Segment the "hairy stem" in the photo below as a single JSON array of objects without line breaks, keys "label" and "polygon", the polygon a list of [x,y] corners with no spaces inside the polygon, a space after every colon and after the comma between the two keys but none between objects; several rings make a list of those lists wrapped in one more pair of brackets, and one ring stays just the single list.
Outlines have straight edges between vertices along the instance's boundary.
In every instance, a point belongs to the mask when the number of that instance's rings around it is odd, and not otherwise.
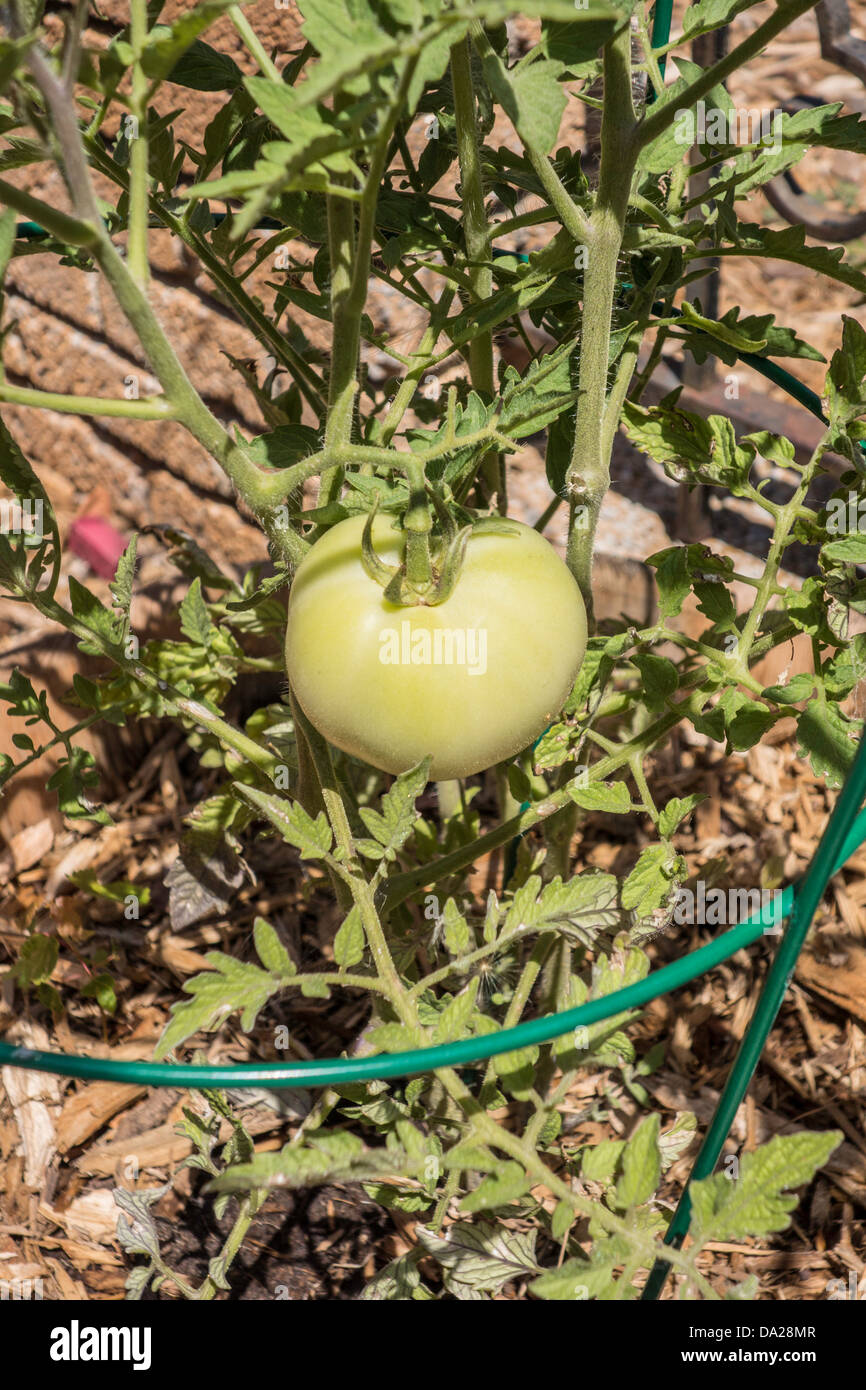
[{"label": "hairy stem", "polygon": [[[480,303],[490,298],[494,287],[490,260],[490,231],[485,206],[475,99],[471,68],[471,52],[468,38],[464,38],[451,49],[451,69],[462,204],[462,223],[471,292],[476,302]],[[492,397],[495,391],[492,331],[486,331],[476,334],[469,343],[468,352],[471,381],[475,390]],[[506,511],[500,456],[493,451],[482,460],[481,468],[489,495],[498,494],[500,513]]]},{"label": "hairy stem", "polygon": [[605,101],[601,137],[602,148],[598,192],[589,225],[584,287],[576,427],[571,461],[566,480],[572,513],[566,559],[583,593],[589,619],[593,623],[592,554],[601,506],[609,486],[610,452],[605,447],[604,423],[612,315],[617,283],[617,264],[624,229],[635,158],[631,148],[636,119],[632,100],[630,34],[626,27],[604,48]]},{"label": "hairy stem", "polygon": [[146,286],[149,276],[148,247],[149,183],[148,163],[149,155],[147,104],[148,80],[142,68],[141,58],[147,39],[147,0],[130,0],[130,39],[134,57],[129,108],[133,126],[129,133],[130,156],[129,229],[127,259],[130,275],[143,290]]}]

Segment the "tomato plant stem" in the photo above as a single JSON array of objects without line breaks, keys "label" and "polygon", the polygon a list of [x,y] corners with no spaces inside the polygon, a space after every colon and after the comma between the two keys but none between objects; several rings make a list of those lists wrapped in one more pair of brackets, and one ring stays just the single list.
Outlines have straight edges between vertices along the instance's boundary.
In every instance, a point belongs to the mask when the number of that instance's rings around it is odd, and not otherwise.
[{"label": "tomato plant stem", "polygon": [[610,453],[606,446],[604,425],[612,314],[617,285],[617,269],[635,160],[632,143],[636,120],[632,94],[630,30],[625,26],[604,48],[605,101],[601,135],[601,159],[598,190],[588,229],[580,346],[579,391],[572,456],[566,479],[571,511],[567,561],[580,586],[591,626],[593,622],[592,556],[600,509],[610,481]]},{"label": "tomato plant stem", "polygon": [[[471,69],[471,51],[468,38],[464,38],[451,49],[451,69],[463,215],[462,222],[470,285],[475,301],[480,303],[490,298],[494,286],[490,261],[490,231],[485,207],[476,108]],[[474,336],[469,345],[469,365],[472,385],[479,392],[491,398],[495,392],[492,331],[484,331]],[[499,453],[493,452],[485,456],[480,466],[490,495],[497,494],[500,513],[507,511],[503,473]]]},{"label": "tomato plant stem", "polygon": [[129,207],[129,230],[127,250],[127,262],[130,274],[140,287],[145,288],[149,279],[148,240],[149,151],[147,97],[149,83],[142,67],[141,56],[148,37],[147,0],[130,0],[130,41],[134,57],[129,107],[130,117],[127,122],[130,178]]}]

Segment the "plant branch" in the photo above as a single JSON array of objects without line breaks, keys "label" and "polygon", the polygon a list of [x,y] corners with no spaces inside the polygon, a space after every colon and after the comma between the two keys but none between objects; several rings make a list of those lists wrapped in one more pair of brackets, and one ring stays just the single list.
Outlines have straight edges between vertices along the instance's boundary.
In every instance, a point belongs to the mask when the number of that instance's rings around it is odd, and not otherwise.
[{"label": "plant branch", "polygon": [[572,456],[566,479],[572,516],[566,559],[581,588],[591,627],[593,623],[592,554],[601,506],[609,486],[609,451],[605,450],[604,426],[612,312],[616,291],[617,265],[626,217],[635,157],[631,147],[636,119],[632,98],[630,32],[627,26],[610,40],[604,51],[605,102],[602,122],[599,185],[587,235],[587,263],[585,268],[576,426]]},{"label": "plant branch", "polygon": [[281,82],[281,75],[245,15],[240,5],[232,5],[229,10],[229,16],[236,30],[250,53],[255,59],[262,73],[274,81]]},{"label": "plant branch", "polygon": [[818,0],[780,0],[775,11],[749,35],[717,62],[707,69],[673,101],[655,103],[647,109],[647,113],[634,134],[633,145],[636,152],[645,147],[665,131],[676,120],[678,111],[688,110],[747,62],[761,53],[768,43],[799,17],[815,6]]},{"label": "plant branch", "polygon": [[[490,231],[485,206],[475,99],[471,68],[471,53],[468,37],[453,46],[450,59],[462,204],[462,224],[471,293],[476,303],[482,303],[492,296],[493,278],[490,260]],[[469,343],[468,356],[472,386],[476,391],[492,398],[495,391],[492,330],[485,330],[475,335]],[[481,467],[489,496],[496,494],[502,514],[507,510],[504,488],[504,474],[498,454],[494,452],[482,459]]]},{"label": "plant branch", "polygon": [[146,287],[149,276],[148,247],[149,150],[147,102],[148,80],[142,68],[141,56],[147,42],[147,0],[130,0],[130,40],[134,57],[130,101],[130,109],[133,125],[129,140],[130,150],[129,232],[127,258],[130,274],[140,287]]},{"label": "plant branch", "polygon": [[169,420],[178,418],[176,410],[166,399],[160,397],[131,400],[69,395],[14,386],[4,381],[0,386],[0,402],[50,410],[62,413],[99,417],[117,417],[144,420]]},{"label": "plant branch", "polygon": [[98,222],[70,216],[0,178],[0,204],[13,209],[29,220],[36,222],[47,232],[65,244],[89,249],[96,243],[98,236]]},{"label": "plant branch", "polygon": [[97,233],[91,252],[106,278],[123,313],[137,334],[146,356],[180,422],[224,470],[239,494],[259,519],[278,556],[295,565],[306,551],[306,543],[274,513],[262,481],[264,475],[240,444],[236,443],[206,406],[177,357],[143,289],[116,250],[99,214],[77,118],[60,83],[42,54],[34,48],[29,57],[33,75],[47,105],[62,152],[65,177],[78,215],[94,224]]}]

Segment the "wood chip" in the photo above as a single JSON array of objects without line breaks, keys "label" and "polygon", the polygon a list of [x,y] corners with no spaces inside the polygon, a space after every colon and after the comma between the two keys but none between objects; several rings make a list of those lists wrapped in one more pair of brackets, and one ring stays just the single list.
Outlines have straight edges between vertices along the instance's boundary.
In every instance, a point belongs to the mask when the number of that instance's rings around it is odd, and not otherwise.
[{"label": "wood chip", "polygon": [[866,948],[854,943],[846,942],[845,950],[847,958],[843,964],[825,963],[812,953],[804,952],[797,965],[796,978],[807,987],[860,1020],[866,1021]]},{"label": "wood chip", "polygon": [[[5,1066],[2,1070],[2,1082],[11,1103],[24,1152],[25,1162],[24,1182],[28,1187],[41,1188],[56,1150],[56,1133],[55,1124],[60,1098],[60,1081],[55,1075]],[[22,1020],[6,1033],[7,1041],[38,1050],[47,1050],[50,1046],[48,1037],[44,1030],[27,1020]]]}]

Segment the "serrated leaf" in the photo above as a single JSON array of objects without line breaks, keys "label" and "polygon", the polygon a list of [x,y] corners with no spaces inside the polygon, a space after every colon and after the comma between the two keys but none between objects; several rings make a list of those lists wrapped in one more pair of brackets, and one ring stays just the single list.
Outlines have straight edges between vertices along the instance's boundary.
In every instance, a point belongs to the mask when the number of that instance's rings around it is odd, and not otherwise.
[{"label": "serrated leaf", "polygon": [[234,0],[206,0],[201,4],[183,14],[170,26],[158,24],[151,29],[142,57],[142,66],[146,74],[153,79],[162,80],[166,78],[200,34],[205,31],[223,11],[231,6]]},{"label": "serrated leaf", "polygon": [[[117,616],[108,608],[90,591],[81,584],[73,575],[69,575],[68,580],[70,607],[73,615],[104,640],[109,647],[117,646],[118,638],[118,625]],[[79,644],[83,650],[100,652],[100,646],[87,643],[79,639]]]},{"label": "serrated leaf", "polygon": [[48,981],[57,964],[59,956],[59,944],[57,938],[37,933],[27,938],[22,945],[12,973],[21,987],[26,989]]},{"label": "serrated leaf", "polygon": [[443,935],[448,952],[452,956],[458,956],[468,950],[471,939],[469,925],[464,915],[460,912],[454,899],[450,897],[446,902],[443,914]]},{"label": "serrated leaf", "polygon": [[535,746],[532,756],[534,768],[538,772],[559,767],[567,760],[570,755],[573,742],[578,736],[578,731],[571,726],[563,723],[556,723],[546,730]]},{"label": "serrated leaf", "polygon": [[136,563],[137,541],[137,535],[133,534],[118,562],[115,575],[109,586],[115,605],[123,616],[128,621],[132,596],[132,588]]},{"label": "serrated leaf", "polygon": [[237,795],[250,804],[268,820],[287,842],[297,848],[303,858],[316,859],[325,857],[330,851],[334,839],[325,814],[321,811],[314,821],[298,802],[292,802],[243,783],[235,782],[233,788]]},{"label": "serrated leaf", "polygon": [[507,1205],[524,1195],[529,1189],[530,1184],[522,1165],[512,1161],[504,1161],[497,1166],[496,1171],[482,1179],[478,1187],[464,1197],[459,1205],[462,1212],[473,1212],[488,1210]]},{"label": "serrated leaf", "polygon": [[223,1193],[284,1188],[294,1189],[334,1182],[358,1182],[370,1180],[396,1172],[410,1174],[414,1166],[405,1155],[393,1149],[366,1149],[359,1137],[343,1132],[304,1147],[285,1146],[279,1153],[258,1153],[251,1161],[235,1165],[214,1179],[207,1187],[210,1192]]},{"label": "serrated leaf", "polygon": [[808,759],[813,772],[830,787],[840,787],[849,773],[856,751],[856,746],[850,735],[858,731],[859,726],[846,718],[836,704],[812,701],[799,716],[797,728],[798,756]]},{"label": "serrated leaf", "polygon": [[622,781],[609,783],[586,781],[580,781],[568,785],[568,794],[575,803],[584,810],[593,811],[602,811],[614,814],[625,814],[631,810],[631,799],[626,784]]},{"label": "serrated leaf", "polygon": [[659,611],[661,617],[675,616],[681,612],[682,605],[689,593],[693,582],[709,575],[725,576],[733,572],[733,563],[729,557],[714,556],[707,546],[700,544],[674,547],[658,552],[648,557],[647,564],[655,568],[659,595]]},{"label": "serrated leaf", "polygon": [[616,925],[619,920],[617,897],[617,881],[612,875],[583,872],[564,883],[558,876],[542,888],[541,877],[532,874],[515,894],[502,927],[502,935],[506,936],[516,929],[524,927],[540,928],[549,925],[558,925],[565,929],[572,929],[583,944],[591,945],[598,931]]},{"label": "serrated leaf", "polygon": [[373,837],[373,841],[359,841],[357,845],[358,851],[367,857],[392,861],[412,832],[416,822],[415,802],[428,782],[431,758],[427,757],[415,767],[397,777],[393,785],[382,798],[380,813],[369,807],[360,807],[360,814],[365,826]]},{"label": "serrated leaf", "polygon": [[200,39],[195,39],[177,63],[173,66],[168,75],[168,80],[177,85],[197,91],[233,91],[242,83],[243,72],[229,55],[220,52]]},{"label": "serrated leaf", "polygon": [[334,942],[334,958],[337,965],[344,969],[348,969],[362,961],[366,945],[365,934],[357,906],[353,906],[338,930]]},{"label": "serrated leaf", "polygon": [[662,1162],[662,1170],[666,1171],[689,1147],[693,1141],[697,1130],[697,1118],[694,1113],[686,1111],[678,1114],[674,1124],[668,1129],[658,1135],[658,1145]]},{"label": "serrated leaf", "polygon": [[659,832],[664,838],[669,838],[679,826],[706,797],[702,794],[695,793],[683,798],[675,797],[670,799],[662,810],[659,819]]},{"label": "serrated leaf", "polygon": [[117,1236],[122,1247],[131,1253],[143,1253],[158,1261],[160,1254],[158,1237],[150,1211],[151,1207],[164,1196],[168,1188],[164,1186],[156,1189],[131,1191],[121,1188],[113,1189],[112,1194],[115,1203],[121,1210],[117,1223]]},{"label": "serrated leaf", "polygon": [[468,1031],[469,1023],[475,1009],[479,981],[476,977],[457,995],[450,1000],[440,1014],[434,1032],[433,1041],[436,1043],[452,1041],[466,1035]]},{"label": "serrated leaf", "polygon": [[692,1208],[692,1232],[698,1242],[739,1240],[747,1236],[763,1236],[788,1228],[790,1215],[798,1200],[792,1190],[811,1180],[817,1170],[822,1167],[844,1136],[836,1131],[825,1133],[804,1132],[793,1135],[778,1135],[752,1153],[744,1153],[739,1159],[739,1177],[734,1179],[722,1172],[692,1183],[690,1189]]},{"label": "serrated leaf", "polygon": [[722,486],[737,496],[746,494],[745,485],[753,464],[756,451],[754,443],[745,441],[737,443],[732,423],[726,416],[714,415],[704,417],[681,409],[661,406],[646,408],[627,401],[623,411],[623,428],[633,444],[663,466],[670,477],[679,482],[687,481]]},{"label": "serrated leaf", "polygon": [[559,1267],[545,1272],[530,1285],[530,1291],[538,1298],[549,1301],[583,1301],[598,1298],[611,1288],[615,1266],[622,1262],[622,1251],[608,1254],[602,1249],[596,1249],[590,1261],[575,1258],[567,1260]]},{"label": "serrated leaf", "polygon": [[844,248],[807,244],[805,228],[801,225],[790,226],[782,229],[763,227],[758,224],[738,224],[736,230],[736,243],[730,246],[723,245],[714,249],[715,255],[762,257],[778,259],[802,265],[861,292],[866,294],[866,274],[844,259]]},{"label": "serrated leaf", "polygon": [[485,78],[493,94],[511,121],[521,138],[545,155],[551,150],[557,138],[567,98],[559,80],[565,72],[565,65],[558,60],[541,58],[510,73],[491,50],[482,60]]},{"label": "serrated leaf", "polygon": [[634,910],[639,920],[648,917],[665,903],[684,875],[685,869],[684,862],[665,845],[653,845],[642,851],[636,864],[622,885],[622,906],[628,910]]},{"label": "serrated leaf", "polygon": [[621,1157],[621,1174],[616,1187],[615,1200],[618,1207],[627,1209],[646,1203],[654,1194],[658,1186],[661,1174],[661,1158],[658,1142],[660,1115],[654,1114],[645,1117],[626,1144]]},{"label": "serrated leaf", "polygon": [[62,814],[74,819],[90,819],[102,824],[112,824],[111,818],[104,807],[94,805],[90,800],[87,789],[96,785],[99,779],[93,755],[81,745],[73,745],[67,758],[61,762],[46,782],[46,787],[57,792],[58,807]]},{"label": "serrated leaf", "polygon": [[423,1249],[432,1256],[458,1282],[477,1290],[496,1292],[511,1280],[525,1278],[528,1273],[535,1274],[538,1268],[534,1253],[536,1237],[536,1231],[524,1233],[512,1231],[505,1227],[482,1222],[473,1224],[458,1221],[447,1227],[439,1234],[421,1224],[416,1227],[416,1236]]},{"label": "serrated leaf", "polygon": [[420,1284],[420,1275],[417,1269],[414,1252],[410,1252],[393,1260],[366,1284],[360,1295],[360,1301],[398,1301],[411,1300]]},{"label": "serrated leaf", "polygon": [[193,581],[179,608],[180,625],[183,634],[196,644],[208,647],[216,634],[216,630],[210,619],[202,593],[201,581],[197,576]]},{"label": "serrated leaf", "polygon": [[155,1056],[160,1058],[198,1031],[215,1031],[230,1013],[240,1011],[240,1028],[247,1033],[252,1028],[259,1013],[271,997],[284,987],[284,978],[253,964],[244,963],[222,952],[212,951],[205,956],[210,969],[183,982],[183,990],[193,998],[175,1003],[171,1009],[171,1016],[157,1044]]},{"label": "serrated leaf", "polygon": [[843,426],[863,415],[866,410],[866,387],[863,382],[866,377],[866,333],[858,322],[847,314],[843,318],[842,346],[833,354],[827,376],[825,389],[831,423]]},{"label": "serrated leaf", "polygon": [[588,1180],[598,1182],[606,1185],[611,1182],[618,1163],[624,1150],[626,1141],[605,1139],[583,1150],[581,1154],[581,1175]]},{"label": "serrated leaf", "polygon": [[734,327],[732,323],[721,320],[710,320],[695,309],[694,305],[689,300],[683,300],[680,310],[681,315],[686,327],[699,329],[731,347],[739,354],[744,352],[758,354],[767,346],[767,338],[750,338],[742,327]]},{"label": "serrated leaf", "polygon": [[264,968],[273,974],[282,978],[290,977],[296,973],[296,967],[273,927],[263,917],[255,917],[253,927],[253,934],[255,949]]},{"label": "serrated leaf", "polygon": [[576,351],[572,343],[567,343],[563,347],[534,360],[521,378],[514,367],[506,368],[501,395],[502,405],[499,415],[499,428],[506,436],[517,439],[538,431],[551,424],[573,405],[577,398],[576,379]]}]

